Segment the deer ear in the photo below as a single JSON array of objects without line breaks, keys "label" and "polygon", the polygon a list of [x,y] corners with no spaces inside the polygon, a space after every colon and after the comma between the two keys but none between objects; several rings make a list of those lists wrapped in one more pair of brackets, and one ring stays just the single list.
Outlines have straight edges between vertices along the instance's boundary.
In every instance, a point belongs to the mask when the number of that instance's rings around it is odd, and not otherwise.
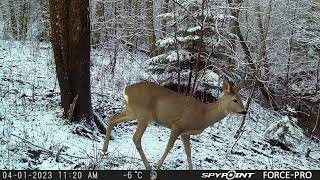
[{"label": "deer ear", "polygon": [[234,89],[236,92],[240,91],[244,86],[245,85],[245,81],[243,80],[242,79],[239,83]]},{"label": "deer ear", "polygon": [[224,80],[223,83],[223,89],[224,93],[228,93],[227,94],[232,92],[232,88],[231,85],[228,80]]}]

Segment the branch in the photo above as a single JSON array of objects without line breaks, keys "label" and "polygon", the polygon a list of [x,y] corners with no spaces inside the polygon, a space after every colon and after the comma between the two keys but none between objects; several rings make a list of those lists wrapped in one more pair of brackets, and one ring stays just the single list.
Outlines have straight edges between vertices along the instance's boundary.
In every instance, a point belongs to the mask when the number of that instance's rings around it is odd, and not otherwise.
[{"label": "branch", "polygon": [[48,150],[31,142],[25,139],[14,134],[10,134],[10,135],[22,140],[25,142],[26,142],[32,145],[33,146],[34,146],[46,152],[50,155],[54,155],[53,151]]},{"label": "branch", "polygon": [[[248,111],[250,104],[256,90],[256,86],[258,81],[259,80],[255,79],[252,90],[251,89],[250,97],[249,95],[248,100],[246,104],[245,110]],[[235,135],[234,138],[239,139],[241,136],[244,130],[243,129],[243,128],[245,121],[247,115],[244,115],[240,126]]]},{"label": "branch", "polygon": [[[32,142],[14,134],[10,134],[10,135],[22,140],[23,141],[33,146],[42,150],[48,154],[53,157],[55,157],[55,159],[59,159],[58,158],[57,156],[62,155],[71,157],[81,159],[89,159],[87,158],[78,156],[70,155],[65,153],[61,153],[61,149],[56,153],[55,153],[52,151],[40,146],[35,144]],[[65,160],[72,163],[75,163],[65,158],[62,158]]]}]

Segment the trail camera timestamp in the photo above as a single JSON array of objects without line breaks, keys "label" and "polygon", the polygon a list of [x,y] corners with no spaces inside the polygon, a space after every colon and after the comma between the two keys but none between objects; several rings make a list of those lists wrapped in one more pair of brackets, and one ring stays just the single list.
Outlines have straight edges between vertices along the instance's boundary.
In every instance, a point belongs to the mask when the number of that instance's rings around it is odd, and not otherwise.
[{"label": "trail camera timestamp", "polygon": [[36,171],[21,171],[15,170],[11,171],[7,170],[9,171],[0,171],[1,173],[0,179],[7,180],[49,180],[54,179],[65,180],[69,179],[72,180],[93,179],[98,179],[98,172],[96,171],[57,171],[59,170],[49,171],[42,170]]}]

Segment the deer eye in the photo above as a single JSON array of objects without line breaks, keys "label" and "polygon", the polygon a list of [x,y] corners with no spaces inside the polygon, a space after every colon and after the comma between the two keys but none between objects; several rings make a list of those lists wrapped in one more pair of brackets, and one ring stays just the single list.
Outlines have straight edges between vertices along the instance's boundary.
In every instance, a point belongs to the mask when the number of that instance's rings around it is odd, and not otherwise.
[{"label": "deer eye", "polygon": [[233,102],[237,103],[239,102],[235,99],[234,98]]}]

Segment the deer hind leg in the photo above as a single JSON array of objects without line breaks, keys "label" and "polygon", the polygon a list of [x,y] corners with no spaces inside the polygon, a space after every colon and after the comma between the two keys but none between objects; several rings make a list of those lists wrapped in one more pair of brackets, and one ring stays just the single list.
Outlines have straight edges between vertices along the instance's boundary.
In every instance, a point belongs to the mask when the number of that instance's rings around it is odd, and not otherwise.
[{"label": "deer hind leg", "polygon": [[187,156],[188,166],[189,166],[189,170],[192,170],[192,163],[191,154],[190,139],[190,135],[182,135],[181,138],[182,141],[184,146],[185,152]]},{"label": "deer hind leg", "polygon": [[172,128],[169,140],[166,148],[164,153],[162,157],[158,163],[156,169],[159,170],[168,154],[173,147],[174,144],[176,140],[179,135],[179,133],[177,129],[176,128]]},{"label": "deer hind leg", "polygon": [[140,156],[143,162],[146,169],[148,170],[152,169],[151,168],[147,159],[143,151],[141,144],[141,140],[142,136],[144,133],[148,125],[149,121],[146,119],[144,119],[140,118],[139,120],[138,118],[138,123],[137,128],[133,137],[133,141]]},{"label": "deer hind leg", "polygon": [[108,146],[111,134],[112,128],[119,123],[131,120],[135,118],[132,113],[131,113],[127,111],[123,112],[114,116],[110,119],[109,118],[108,125],[106,130],[106,134],[104,143],[102,151],[106,153],[108,149]]}]

